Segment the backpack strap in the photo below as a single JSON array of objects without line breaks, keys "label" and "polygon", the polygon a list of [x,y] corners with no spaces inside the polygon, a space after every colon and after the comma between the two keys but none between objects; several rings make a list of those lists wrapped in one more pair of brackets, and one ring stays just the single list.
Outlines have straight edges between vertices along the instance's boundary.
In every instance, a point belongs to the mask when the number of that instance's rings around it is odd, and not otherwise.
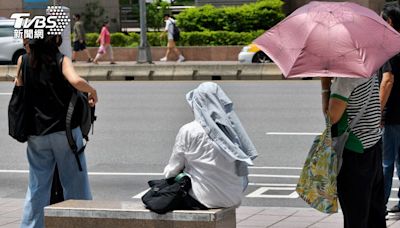
[{"label": "backpack strap", "polygon": [[[68,106],[66,117],[66,136],[70,147],[75,156],[76,162],[77,160],[78,167],[80,171],[83,171],[81,163],[79,158],[79,154],[83,152],[85,149],[86,145],[85,145],[81,148],[78,150],[74,136],[73,138],[71,123],[72,125],[72,118],[76,104],[78,99],[78,95],[76,89],[71,86],[72,91],[72,95],[69,103]],[[62,76],[63,75],[62,70],[64,55],[60,53],[56,55],[59,72]]]},{"label": "backpack strap", "polygon": [[79,150],[73,137],[71,124],[74,111],[78,99],[78,95],[76,91],[73,91],[70,102],[69,103],[67,111],[66,120],[66,136],[70,147],[75,156],[78,166],[80,171],[83,171],[81,163],[79,159],[79,154],[80,154],[85,151],[86,144],[82,146]]}]

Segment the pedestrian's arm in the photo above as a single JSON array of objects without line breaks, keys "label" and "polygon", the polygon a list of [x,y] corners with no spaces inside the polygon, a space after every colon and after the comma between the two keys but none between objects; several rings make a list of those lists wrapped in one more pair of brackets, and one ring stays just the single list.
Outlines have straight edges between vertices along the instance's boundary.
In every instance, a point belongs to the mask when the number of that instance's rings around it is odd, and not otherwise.
[{"label": "pedestrian's arm", "polygon": [[326,114],[328,110],[329,100],[330,94],[331,78],[324,77],[322,78],[321,79],[321,88],[322,106],[322,110],[324,114]]},{"label": "pedestrian's arm", "polygon": [[160,36],[161,38],[165,36],[168,31],[169,23],[170,23],[168,19],[166,22],[166,25],[164,29],[161,33]]},{"label": "pedestrian's arm", "polygon": [[341,118],[347,107],[347,102],[343,101],[343,100],[333,97],[329,99],[329,103],[327,115],[330,119],[331,123],[334,124],[338,122]]},{"label": "pedestrian's arm", "polygon": [[391,92],[393,86],[394,80],[394,75],[390,72],[385,72],[384,74],[383,72],[382,80],[380,86],[380,96],[381,112],[383,112],[384,108],[385,107]]},{"label": "pedestrian's arm", "polygon": [[80,77],[75,71],[71,61],[68,57],[64,57],[62,68],[63,74],[64,76],[73,87],[82,92],[85,92],[89,94],[89,102],[92,106],[97,103],[98,99],[97,96],[97,92],[92,86],[87,83],[87,81]]},{"label": "pedestrian's arm", "polygon": [[21,69],[22,65],[21,67],[22,61],[22,56],[20,56],[17,61],[17,75],[14,82],[16,86],[22,86],[23,84],[22,73]]},{"label": "pedestrian's arm", "polygon": [[98,43],[100,43],[100,45],[104,45],[104,40],[105,32],[103,27],[102,29],[97,40],[95,41]]},{"label": "pedestrian's arm", "polygon": [[167,178],[174,177],[178,175],[184,169],[185,157],[185,152],[184,154],[185,148],[185,137],[183,132],[181,128],[176,138],[172,153],[167,166],[165,167],[164,172],[164,176]]}]

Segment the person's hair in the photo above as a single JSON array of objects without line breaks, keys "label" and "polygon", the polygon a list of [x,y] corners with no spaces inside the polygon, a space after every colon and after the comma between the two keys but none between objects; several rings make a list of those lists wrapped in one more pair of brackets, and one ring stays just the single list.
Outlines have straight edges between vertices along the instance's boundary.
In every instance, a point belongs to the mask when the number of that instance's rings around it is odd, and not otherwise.
[{"label": "person's hair", "polygon": [[385,3],[381,14],[383,19],[387,21],[389,19],[390,19],[393,25],[393,28],[398,31],[400,31],[400,10],[399,3],[395,2],[387,2],[389,3]]},{"label": "person's hair", "polygon": [[165,13],[164,16],[165,17],[171,17],[169,13]]},{"label": "person's hair", "polygon": [[56,57],[60,50],[58,49],[62,42],[62,39],[60,35],[47,35],[48,30],[46,28],[44,31],[44,39],[32,39],[29,41],[30,55],[30,65],[33,70],[41,70],[43,66],[50,71],[53,75],[57,72],[57,68]]},{"label": "person's hair", "polygon": [[80,14],[74,14],[75,18],[77,18],[79,21],[81,17],[80,18]]}]

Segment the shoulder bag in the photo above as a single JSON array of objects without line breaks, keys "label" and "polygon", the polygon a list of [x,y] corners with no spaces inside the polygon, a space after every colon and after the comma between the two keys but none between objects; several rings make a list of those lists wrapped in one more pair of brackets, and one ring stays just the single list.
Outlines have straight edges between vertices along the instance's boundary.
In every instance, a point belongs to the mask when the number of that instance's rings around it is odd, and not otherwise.
[{"label": "shoulder bag", "polygon": [[20,86],[15,85],[12,94],[8,107],[8,115],[9,135],[18,141],[22,143],[27,141],[28,137],[27,128],[27,108],[28,102],[25,100],[29,97],[26,94],[26,86],[27,78],[26,74],[27,74],[28,55],[24,54],[22,57],[22,62],[18,74],[21,74],[20,80],[21,78],[24,85]]}]

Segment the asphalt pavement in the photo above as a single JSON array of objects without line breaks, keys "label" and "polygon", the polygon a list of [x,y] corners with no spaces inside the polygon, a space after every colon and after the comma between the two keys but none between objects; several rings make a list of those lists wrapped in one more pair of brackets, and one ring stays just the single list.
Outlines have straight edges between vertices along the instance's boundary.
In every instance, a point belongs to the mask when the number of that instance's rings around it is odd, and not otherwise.
[{"label": "asphalt pavement", "polygon": [[[96,110],[98,117],[94,127],[94,133],[91,137],[86,152],[91,185],[94,199],[109,200],[128,200],[139,197],[147,188],[147,180],[160,178],[164,167],[168,161],[177,132],[182,125],[193,120],[193,116],[185,98],[186,93],[202,82],[196,81],[131,81],[127,82],[90,82],[98,89],[99,101]],[[237,113],[259,152],[259,156],[255,161],[255,167],[250,169],[250,184],[244,195],[242,205],[246,207],[279,208],[309,208],[295,193],[295,186],[306,155],[314,137],[324,129],[324,122],[321,110],[319,80],[305,81],[217,81],[233,101]],[[10,82],[0,82],[0,118],[0,187],[0,199],[23,199],[26,190],[28,166],[25,151],[26,145],[18,143],[7,135],[7,106],[13,86]],[[397,192],[398,182],[394,181],[393,201]]]}]

